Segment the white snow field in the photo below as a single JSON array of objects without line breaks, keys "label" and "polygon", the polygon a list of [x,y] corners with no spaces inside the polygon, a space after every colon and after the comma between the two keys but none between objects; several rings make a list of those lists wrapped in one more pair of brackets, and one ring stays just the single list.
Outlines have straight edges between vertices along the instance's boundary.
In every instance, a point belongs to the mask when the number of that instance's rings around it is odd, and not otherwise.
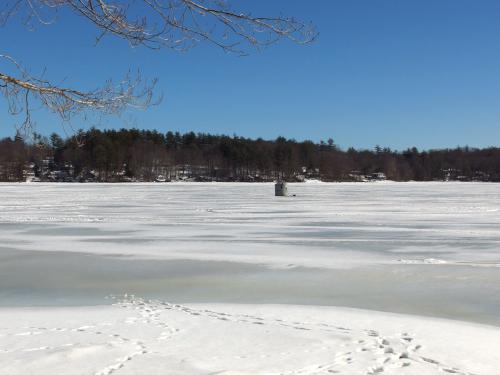
[{"label": "white snow field", "polygon": [[4,309],[0,311],[2,325],[0,340],[0,373],[5,374],[222,374],[392,374],[415,375],[440,374],[497,375],[500,362],[500,328],[440,320],[354,310],[342,308],[273,305],[173,305],[168,303],[133,299],[108,307],[44,308]]},{"label": "white snow field", "polygon": [[[472,183],[386,183],[358,184],[291,184],[288,191],[296,197],[275,197],[272,184],[211,183],[127,184],[0,184],[0,374],[333,374],[435,374],[500,375],[500,185]],[[122,296],[128,293],[129,297],[105,298],[111,294]]]}]

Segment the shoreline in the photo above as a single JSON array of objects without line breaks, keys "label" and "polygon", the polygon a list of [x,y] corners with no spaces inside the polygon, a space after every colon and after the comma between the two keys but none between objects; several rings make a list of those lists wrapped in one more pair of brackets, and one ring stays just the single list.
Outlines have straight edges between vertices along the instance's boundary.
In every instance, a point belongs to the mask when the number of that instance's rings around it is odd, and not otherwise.
[{"label": "shoreline", "polygon": [[[216,184],[244,184],[255,185],[274,184],[277,180],[271,181],[197,181],[175,180],[166,182],[148,181],[106,181],[80,182],[76,181],[72,182],[64,181],[0,181],[0,185],[15,185],[19,184],[36,185],[50,185],[54,184],[69,185],[149,185],[163,185],[188,184],[199,184],[203,185]],[[455,184],[500,184],[500,181],[483,181],[437,180],[390,180],[368,181],[332,181],[311,180],[307,181],[297,181],[287,182],[287,184],[296,185],[337,184],[373,185],[382,184],[404,184],[419,183],[428,184],[432,183]]]},{"label": "shoreline", "polygon": [[80,306],[105,304],[106,296],[132,294],[146,298],[188,303],[284,304],[288,305],[339,306],[459,320],[500,326],[499,305],[491,296],[500,293],[500,277],[496,267],[483,267],[459,266],[439,263],[419,264],[367,264],[344,268],[274,267],[268,265],[203,259],[142,259],[137,256],[115,256],[84,253],[11,250],[0,248],[0,306]]},{"label": "shoreline", "polygon": [[[477,374],[496,375],[500,354],[496,349],[500,344],[500,328],[471,323],[338,307],[266,305],[207,304],[171,304],[159,301],[147,301],[137,298],[117,302],[111,306],[71,308],[19,309],[0,308],[0,322],[8,321],[15,314],[16,320],[7,327],[0,323],[0,368],[12,375],[29,373],[35,369],[37,374],[57,373],[63,368],[65,374],[110,374],[119,369],[121,374],[152,373],[168,368],[170,374],[329,374],[333,373],[360,374],[387,374],[430,375],[448,373],[463,375]],[[71,365],[66,364],[71,357]]]}]

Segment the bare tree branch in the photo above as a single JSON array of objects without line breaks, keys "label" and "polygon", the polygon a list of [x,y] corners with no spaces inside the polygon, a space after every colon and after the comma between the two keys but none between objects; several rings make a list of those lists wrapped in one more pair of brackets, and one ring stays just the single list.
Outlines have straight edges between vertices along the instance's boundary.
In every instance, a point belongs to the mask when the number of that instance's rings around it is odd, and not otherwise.
[{"label": "bare tree branch", "polygon": [[88,111],[99,112],[103,114],[119,114],[128,107],[145,108],[152,104],[153,92],[156,81],[143,82],[139,73],[134,77],[128,75],[121,81],[117,83],[109,81],[101,88],[93,91],[85,92],[63,87],[42,79],[34,77],[27,72],[24,68],[8,55],[0,55],[0,59],[11,62],[15,67],[18,73],[18,77],[0,72],[0,91],[8,101],[10,114],[26,113],[20,128],[25,131],[30,131],[33,124],[31,120],[30,97],[36,100],[51,111],[57,114],[65,121],[69,121],[73,115]]},{"label": "bare tree branch", "polygon": [[[168,48],[179,51],[186,51],[201,42],[207,42],[220,48],[226,52],[245,56],[250,50],[268,46],[285,38],[299,44],[310,43],[318,36],[313,26],[291,17],[280,16],[258,17],[246,12],[233,10],[227,0],[23,0],[4,0],[0,6],[0,25],[5,24],[10,18],[20,17],[27,26],[47,25],[56,21],[62,10],[70,11],[89,21],[98,31],[97,42],[108,35],[126,40],[133,46],[143,46],[155,49]],[[68,120],[72,115],[87,111],[98,111],[103,114],[112,114],[119,113],[128,107],[146,107],[152,104],[152,95],[156,80],[145,84],[138,74],[136,78],[127,77],[116,84],[109,80],[102,88],[87,92],[61,86],[29,74],[10,56],[0,54],[0,58],[15,65],[16,75],[0,71],[0,91],[9,103],[10,113],[25,113],[24,127],[31,125],[30,100],[34,99],[53,112],[58,114],[63,120]]]},{"label": "bare tree branch", "polygon": [[20,12],[28,21],[36,20],[43,24],[50,23],[60,9],[66,8],[90,21],[100,32],[98,39],[105,35],[110,34],[124,39],[133,45],[141,45],[153,48],[172,48],[178,50],[186,50],[204,41],[214,44],[227,52],[247,55],[248,49],[270,45],[282,39],[287,39],[300,44],[311,43],[318,34],[312,24],[305,23],[292,17],[281,16],[257,17],[248,12],[233,10],[227,0],[51,0],[5,0],[1,19],[5,20]]}]

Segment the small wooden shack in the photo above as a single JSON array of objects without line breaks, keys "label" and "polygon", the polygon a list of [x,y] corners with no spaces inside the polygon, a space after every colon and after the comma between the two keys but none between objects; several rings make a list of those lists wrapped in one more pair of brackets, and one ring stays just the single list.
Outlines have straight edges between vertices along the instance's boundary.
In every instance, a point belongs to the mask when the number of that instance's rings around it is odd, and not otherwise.
[{"label": "small wooden shack", "polygon": [[287,186],[286,182],[282,181],[277,181],[275,185],[275,196],[288,196]]}]

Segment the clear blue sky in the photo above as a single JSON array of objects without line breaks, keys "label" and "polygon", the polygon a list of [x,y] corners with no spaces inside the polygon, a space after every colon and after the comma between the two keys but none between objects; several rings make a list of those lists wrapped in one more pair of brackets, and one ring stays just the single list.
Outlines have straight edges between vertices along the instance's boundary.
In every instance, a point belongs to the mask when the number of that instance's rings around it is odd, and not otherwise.
[{"label": "clear blue sky", "polygon": [[[281,12],[314,22],[320,33],[318,41],[311,46],[299,46],[285,42],[244,58],[225,54],[218,49],[204,45],[182,55],[167,49],[159,52],[140,48],[132,49],[124,42],[111,37],[94,47],[95,32],[85,21],[76,17],[62,17],[56,24],[28,32],[16,21],[1,30],[1,52],[12,55],[29,67],[34,74],[47,68],[47,76],[86,88],[98,86],[108,77],[120,78],[130,69],[141,69],[143,76],[160,78],[158,89],[166,96],[161,104],[144,112],[134,110],[121,119],[109,118],[101,127],[135,127],[151,129],[235,134],[251,137],[275,138],[280,135],[292,138],[318,140],[332,137],[340,147],[372,148],[376,144],[402,150],[407,147],[438,148],[466,145],[479,147],[500,145],[500,0],[421,0],[415,1],[383,0],[253,0],[241,2],[255,13],[275,14]],[[36,111],[38,131],[45,134],[61,130],[60,120],[41,111]],[[0,103],[0,136],[12,135],[14,119],[6,114],[3,99]]]}]

